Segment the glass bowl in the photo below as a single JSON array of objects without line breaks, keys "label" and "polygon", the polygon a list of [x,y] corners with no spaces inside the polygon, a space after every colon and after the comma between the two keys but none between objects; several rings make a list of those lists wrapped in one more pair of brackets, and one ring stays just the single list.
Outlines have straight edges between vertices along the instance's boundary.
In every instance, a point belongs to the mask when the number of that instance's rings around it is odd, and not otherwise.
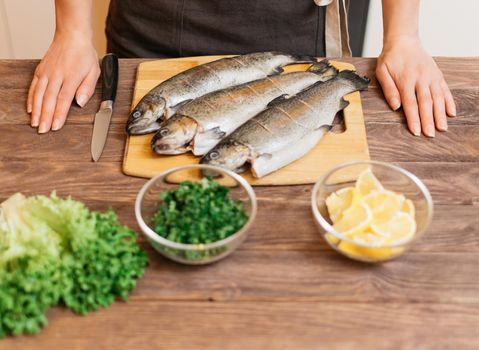
[{"label": "glass bowl", "polygon": [[[317,181],[312,192],[312,209],[315,220],[326,242],[334,249],[340,253],[352,259],[367,262],[379,262],[393,259],[404,253],[416,240],[420,238],[427,229],[431,221],[433,213],[433,204],[431,196],[427,188],[419,178],[405,169],[388,163],[373,161],[356,161],[341,164],[333,168]],[[373,246],[352,239],[336,231],[333,227],[326,205],[326,198],[332,193],[349,186],[354,186],[357,178],[362,171],[370,168],[375,176],[381,183],[386,190],[390,190],[403,195],[412,201],[415,207],[416,232],[412,239],[394,244],[388,244]]]},{"label": "glass bowl", "polygon": [[[237,174],[228,170],[213,166],[198,164],[193,164],[170,169],[158,175],[147,182],[138,193],[135,204],[135,213],[136,219],[142,231],[153,248],[166,257],[177,262],[193,265],[207,264],[222,259],[231,253],[245,240],[247,233],[255,218],[257,210],[256,196],[252,188],[244,178]],[[219,175],[213,179],[222,185],[230,188],[229,198],[241,201],[248,220],[240,230],[225,239],[211,243],[203,244],[184,244],[171,241],[157,234],[153,227],[153,216],[157,210],[160,203],[160,193],[166,191],[174,189],[183,181],[187,180],[195,182],[202,180],[204,171],[213,172]]]}]

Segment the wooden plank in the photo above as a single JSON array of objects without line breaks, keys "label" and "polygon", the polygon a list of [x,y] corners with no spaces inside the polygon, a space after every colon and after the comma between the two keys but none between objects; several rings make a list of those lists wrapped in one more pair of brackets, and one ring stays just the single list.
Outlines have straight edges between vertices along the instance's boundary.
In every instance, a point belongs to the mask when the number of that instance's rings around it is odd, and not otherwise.
[{"label": "wooden plank", "polygon": [[[2,137],[2,142],[0,145],[0,161],[6,162],[17,161],[28,161],[36,163],[54,161],[59,163],[63,162],[92,163],[90,150],[91,138],[93,128],[93,124],[86,124],[74,125],[69,123],[59,132],[51,132],[39,135],[36,130],[28,125],[18,125],[8,124],[0,126]],[[125,132],[122,124],[112,124],[110,128],[106,144],[100,162],[121,162],[122,158],[122,153],[126,133]],[[14,147],[14,151],[7,151]]]},{"label": "wooden plank", "polygon": [[466,126],[462,125],[450,125],[448,132],[437,132],[435,138],[429,138],[424,136],[418,137],[413,136],[407,129],[406,125],[382,123],[367,124],[368,142],[372,159],[377,160],[400,162],[475,162],[479,161],[479,124]]},{"label": "wooden plank", "polygon": [[[344,97],[351,103],[343,112],[346,129],[342,134],[328,133],[321,140],[311,151],[300,159],[279,170],[259,179],[252,176],[250,172],[245,173],[244,177],[253,185],[279,185],[312,183],[329,169],[343,162],[354,159],[361,160],[368,160],[369,156],[364,124],[364,118],[361,106],[360,94],[356,92]],[[125,152],[123,170],[128,175],[143,177],[151,177],[170,168],[188,164],[195,164],[199,163],[199,158],[189,154],[174,156],[159,156],[152,152],[150,144],[152,135],[128,136]],[[132,107],[152,88],[161,82],[180,72],[197,65],[221,58],[222,56],[207,56],[153,61],[139,65]],[[351,65],[336,61],[331,61],[339,70],[355,68]],[[285,67],[287,72],[307,69],[307,65]],[[188,179],[183,177],[179,181]],[[347,174],[352,177],[356,174]]]},{"label": "wooden plank", "polygon": [[[479,80],[479,61],[473,57],[435,57],[434,59],[443,73],[447,82],[452,89],[460,88],[469,89],[474,86],[474,82]],[[0,75],[3,79],[0,82],[0,89],[20,88],[27,89],[39,60],[12,60],[4,59],[0,61]],[[354,64],[359,73],[373,78],[371,86],[378,86],[375,76],[376,58],[358,58],[341,58],[342,61]],[[129,84],[133,86],[136,69],[139,63],[150,61],[152,59],[120,59],[120,71],[122,84]]]},{"label": "wooden plank", "polygon": [[56,349],[69,350],[92,349],[295,349],[420,349],[476,349],[479,345],[476,335],[479,319],[479,305],[473,305],[373,303],[287,303],[253,302],[241,303],[167,302],[143,301],[139,302],[117,303],[107,309],[82,317],[60,308],[54,308],[48,314],[51,324],[38,335],[5,339],[0,345],[4,349],[26,350],[31,349]]},{"label": "wooden plank", "polygon": [[[442,72],[448,84],[451,89],[469,89],[472,87],[477,86],[475,82],[479,81],[479,60],[474,57],[463,57],[459,58],[455,57],[433,57]],[[372,78],[371,86],[380,86],[375,78],[376,58],[341,58],[342,61],[354,63],[358,72]]]},{"label": "wooden plank", "polygon": [[[146,180],[127,176],[120,173],[120,167],[119,163],[103,162],[96,163],[90,162],[76,162],[10,161],[0,163],[0,175],[2,182],[0,189],[0,197],[6,197],[15,191],[21,190],[30,193],[47,193],[55,189],[64,195],[70,194],[79,196],[85,200],[101,200],[110,199],[114,201],[131,202]],[[467,162],[457,163],[397,162],[396,164],[409,170],[423,180],[430,190],[435,204],[463,204],[468,205],[479,204],[479,163]],[[309,192],[312,186],[295,186],[293,187],[281,187],[277,189],[266,187],[256,187],[256,193],[260,199],[266,198],[277,201],[283,200],[286,208],[297,200],[309,201]],[[260,206],[258,210],[269,210]],[[277,213],[278,219],[282,213]]]},{"label": "wooden plank", "polygon": [[[382,93],[381,89],[370,87],[367,92],[361,93],[366,124],[377,123],[400,123],[405,125],[405,116],[402,110],[396,112],[391,110]],[[457,110],[457,118],[448,118],[448,125],[479,125],[479,120],[477,116],[479,113],[479,105],[477,102],[479,99],[479,89],[470,87],[466,89],[452,89],[452,93],[455,99]]]},{"label": "wooden plank", "polygon": [[219,263],[198,267],[186,266],[167,260],[149,249],[150,265],[144,278],[138,281],[138,285],[132,295],[132,299],[165,300],[264,301],[292,301],[369,302],[390,302],[413,303],[417,302],[440,303],[479,303],[479,276],[476,272],[479,259],[478,253],[423,253],[409,252],[395,260],[379,265],[370,265],[350,260],[332,251],[237,251]]}]

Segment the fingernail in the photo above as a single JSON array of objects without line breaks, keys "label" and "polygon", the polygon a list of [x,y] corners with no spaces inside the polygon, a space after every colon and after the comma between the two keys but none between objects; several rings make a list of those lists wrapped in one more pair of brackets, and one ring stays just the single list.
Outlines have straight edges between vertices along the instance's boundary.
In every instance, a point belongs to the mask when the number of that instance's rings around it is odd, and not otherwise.
[{"label": "fingernail", "polygon": [[439,130],[442,131],[447,131],[448,129],[448,125],[446,121],[440,121],[438,127]]},{"label": "fingernail", "polygon": [[79,95],[79,96],[77,100],[78,105],[83,108],[87,102],[88,100],[88,96],[84,94],[83,94]]},{"label": "fingernail", "polygon": [[425,136],[432,137],[430,138],[435,137],[435,128],[433,126],[429,125],[427,125],[425,129],[425,133],[427,135]]},{"label": "fingernail", "polygon": [[450,115],[452,117],[456,117],[457,115],[456,105],[455,107],[453,104],[452,109],[451,113],[452,112]]},{"label": "fingernail", "polygon": [[39,127],[38,129],[38,133],[42,134],[48,132],[48,128],[46,123],[44,122],[42,122]]},{"label": "fingernail", "polygon": [[414,135],[416,136],[420,136],[421,135],[421,131],[420,124],[416,123],[414,123],[412,127],[414,129],[412,130]]},{"label": "fingernail", "polygon": [[56,119],[53,122],[52,127],[52,131],[56,131],[60,129],[61,127],[61,125],[60,120]]},{"label": "fingernail", "polygon": [[38,121],[39,118],[37,116],[33,116],[32,118],[31,125],[33,127],[38,127],[39,123],[39,119]]},{"label": "fingernail", "polygon": [[27,113],[30,113],[28,114],[32,113],[32,105],[28,104],[27,107]]},{"label": "fingernail", "polygon": [[396,98],[392,98],[391,103],[392,108],[395,112],[396,111],[401,107],[401,105],[400,101]]}]

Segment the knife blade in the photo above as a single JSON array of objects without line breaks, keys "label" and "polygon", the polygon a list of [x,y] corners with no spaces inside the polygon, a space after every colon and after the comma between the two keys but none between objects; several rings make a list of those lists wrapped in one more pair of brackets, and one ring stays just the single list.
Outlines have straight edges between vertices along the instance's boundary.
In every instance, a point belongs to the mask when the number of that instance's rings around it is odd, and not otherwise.
[{"label": "knife blade", "polygon": [[91,152],[92,160],[96,162],[100,158],[104,148],[108,134],[110,122],[113,111],[113,107],[116,96],[118,80],[118,59],[116,55],[110,53],[104,56],[101,63],[102,83],[102,101],[99,109],[95,116],[91,144]]}]

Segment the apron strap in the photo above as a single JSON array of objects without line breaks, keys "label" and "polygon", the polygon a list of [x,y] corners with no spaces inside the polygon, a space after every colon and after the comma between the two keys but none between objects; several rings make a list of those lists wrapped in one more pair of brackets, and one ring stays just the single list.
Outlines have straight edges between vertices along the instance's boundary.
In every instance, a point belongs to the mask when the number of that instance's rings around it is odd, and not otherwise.
[{"label": "apron strap", "polygon": [[351,50],[349,40],[347,17],[347,12],[349,5],[349,0],[314,0],[315,4],[319,6],[327,6],[326,11],[325,35],[326,57],[351,57]]}]

